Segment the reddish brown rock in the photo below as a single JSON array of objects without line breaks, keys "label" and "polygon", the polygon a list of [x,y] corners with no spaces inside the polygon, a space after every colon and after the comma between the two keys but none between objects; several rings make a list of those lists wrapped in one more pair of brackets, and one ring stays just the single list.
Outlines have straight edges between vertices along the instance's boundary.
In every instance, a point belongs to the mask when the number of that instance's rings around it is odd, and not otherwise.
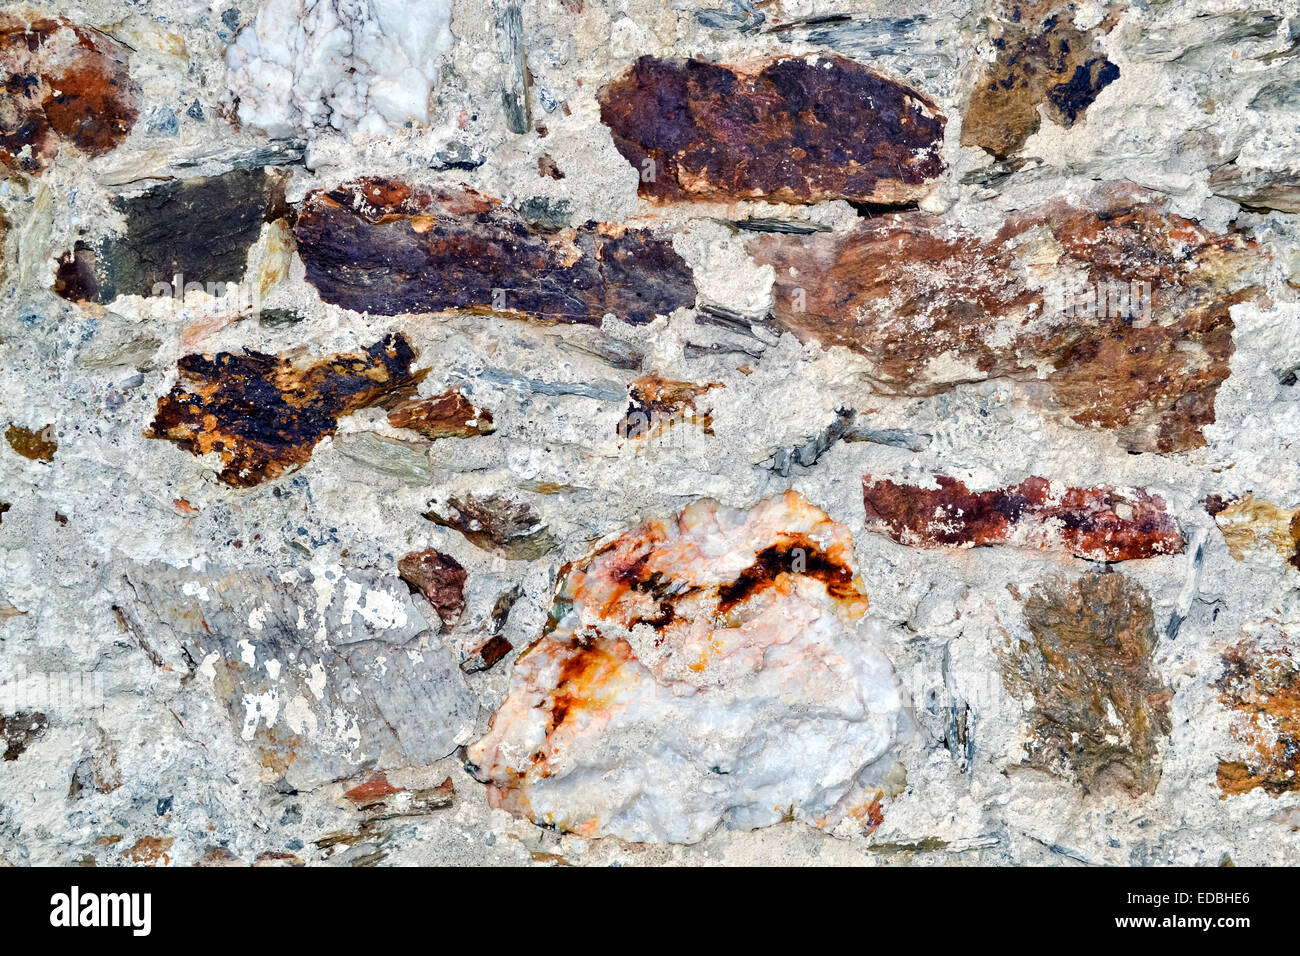
[{"label": "reddish brown rock", "polygon": [[1054,581],[1036,587],[1025,602],[1025,618],[1032,640],[1014,642],[1008,650],[1004,677],[1009,690],[1028,699],[1033,727],[1026,765],[1073,778],[1087,792],[1117,789],[1134,794],[1152,792],[1160,779],[1159,743],[1171,730],[1169,711],[1172,689],[1164,683],[1151,660],[1156,641],[1151,601],[1144,589],[1117,573],[1088,573],[1076,582]]},{"label": "reddish brown rock", "polygon": [[437,524],[457,530],[475,546],[509,560],[534,560],[555,549],[556,541],[535,509],[527,501],[517,501],[498,494],[478,495],[469,493],[461,496],[451,496],[444,501],[431,503],[431,510],[423,514],[425,518]]},{"label": "reddish brown rock", "polygon": [[34,461],[51,462],[59,446],[54,436],[54,428],[52,424],[39,429],[28,428],[11,423],[5,431],[6,441],[17,454]]},{"label": "reddish brown rock", "polygon": [[382,771],[373,775],[369,779],[345,792],[346,798],[354,803],[361,805],[367,805],[382,801],[384,798],[404,791],[404,788],[393,786]]},{"label": "reddish brown rock", "polygon": [[[849,233],[800,236],[765,234],[748,242],[755,261],[775,267],[774,313],[778,323],[805,341],[851,349],[870,362],[868,377],[874,389],[892,394],[930,395],[966,382],[1002,377],[1019,379],[1024,390],[1083,426],[1115,430],[1120,443],[1130,451],[1172,452],[1204,445],[1203,426],[1214,421],[1214,399],[1219,384],[1228,377],[1233,344],[1230,306],[1259,297],[1252,278],[1265,257],[1255,244],[1236,234],[1212,234],[1191,221],[1161,211],[1159,195],[1121,186],[1100,190],[1081,205],[1058,199],[1013,215],[988,236],[921,212],[864,219]],[[1099,289],[1105,306],[1096,308]]]},{"label": "reddish brown rock", "polygon": [[250,351],[209,356],[193,354],[180,358],[178,382],[169,394],[159,399],[157,413],[146,437],[169,439],[197,456],[217,452],[222,464],[219,479],[231,486],[248,488],[302,466],[322,439],[333,434],[341,417],[412,390],[425,373],[410,369],[416,354],[404,336],[392,334],[360,352],[317,358],[296,354],[278,356]]},{"label": "reddish brown rock", "polygon": [[801,203],[840,199],[877,204],[909,203],[920,198],[945,168],[940,154],[945,118],[929,97],[839,55],[818,54],[805,57],[782,57],[748,65],[724,66],[697,60],[669,60],[645,56],[600,91],[601,119],[610,129],[617,149],[640,174],[639,195],[656,201],[765,199]]},{"label": "reddish brown rock", "polygon": [[168,853],[174,842],[174,837],[145,836],[139,839],[133,845],[122,852],[121,857],[133,863],[153,866],[161,862],[165,865],[172,862]]},{"label": "reddish brown rock", "polygon": [[63,19],[34,18],[0,14],[0,70],[6,77],[0,88],[0,163],[15,169],[40,174],[67,144],[91,158],[105,154],[127,137],[138,116],[141,91],[128,72],[129,49],[106,35]]},{"label": "reddish brown rock", "polygon": [[964,483],[948,476],[934,476],[938,487],[933,489],[867,476],[863,480],[867,529],[886,534],[903,545],[925,548],[964,547],[1006,544],[1039,549],[1064,551],[1091,560],[1112,562],[1182,552],[1184,543],[1177,523],[1166,511],[1164,501],[1141,490],[1125,491],[1111,487],[1072,489],[1034,476],[1015,486],[977,492],[970,491]]},{"label": "reddish brown rock", "polygon": [[467,573],[455,558],[432,549],[411,553],[398,560],[399,575],[426,598],[438,613],[444,632],[450,631],[462,616],[466,606],[464,591]]},{"label": "reddish brown rock", "polygon": [[470,673],[479,672],[488,670],[505,657],[514,648],[510,641],[498,634],[484,641],[475,647],[461,664],[461,669]]},{"label": "reddish brown rock", "polygon": [[691,272],[666,239],[615,224],[589,224],[552,233],[528,224],[518,213],[466,187],[425,189],[387,180],[371,179],[308,195],[295,225],[299,252],[311,281],[325,301],[353,310],[388,315],[455,310],[535,319],[545,322],[599,324],[607,312],[635,325],[695,304],[696,292]]},{"label": "reddish brown rock", "polygon": [[1300,790],[1300,665],[1295,658],[1294,641],[1280,625],[1271,623],[1257,627],[1223,654],[1224,671],[1216,683],[1221,702],[1233,710],[1229,731],[1240,746],[1245,759],[1220,759],[1216,778],[1224,796],[1243,794],[1258,788],[1273,796]]},{"label": "reddish brown rock", "polygon": [[1110,31],[1118,19],[1119,11],[1114,11],[1088,30],[1079,30],[1074,23],[1076,4],[1057,0],[1004,0],[989,19],[991,35],[998,55],[985,69],[972,94],[962,124],[961,145],[982,147],[1000,158],[1017,151],[1040,126],[1040,105],[1053,123],[1070,129],[1104,88],[1119,77],[1119,68],[1097,49],[1096,40]]},{"label": "reddish brown rock", "polygon": [[436,396],[404,402],[389,412],[388,421],[392,426],[414,430],[426,438],[435,439],[451,437],[466,438],[492,433],[495,429],[491,413],[476,406],[458,390],[450,389]]}]

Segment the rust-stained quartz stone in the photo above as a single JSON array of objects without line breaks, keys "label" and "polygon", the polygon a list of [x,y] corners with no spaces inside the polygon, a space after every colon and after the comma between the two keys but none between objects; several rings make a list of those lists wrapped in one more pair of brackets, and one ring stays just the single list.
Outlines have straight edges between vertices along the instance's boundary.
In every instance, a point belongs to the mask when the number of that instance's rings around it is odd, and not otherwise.
[{"label": "rust-stained quartz stone", "polygon": [[403,402],[389,412],[388,421],[392,426],[410,429],[429,439],[454,437],[467,438],[492,433],[495,429],[493,417],[489,411],[476,406],[457,389],[450,389],[440,394],[428,398],[414,399]]},{"label": "rust-stained quartz stone", "polygon": [[1279,556],[1293,569],[1300,570],[1300,509],[1286,509],[1248,493],[1239,499],[1227,500],[1218,496],[1211,496],[1205,504],[1223,535],[1231,556],[1237,561],[1244,561],[1256,554],[1268,555],[1274,563]]},{"label": "rust-stained quartz stone", "polygon": [[961,383],[1003,377],[1020,380],[1024,390],[1083,426],[1113,430],[1127,451],[1174,452],[1204,445],[1203,426],[1213,422],[1215,392],[1228,375],[1233,346],[1230,307],[1259,297],[1253,278],[1265,257],[1254,243],[1236,234],[1214,234],[1187,219],[1161,211],[1159,195],[1123,185],[1102,189],[1078,205],[1060,198],[1012,215],[992,235],[981,234],[922,211],[864,219],[849,233],[800,236],[770,234],[751,239],[748,246],[756,262],[775,267],[774,312],[777,322],[804,341],[850,349],[867,359],[872,388],[890,394],[927,395],[946,391]]},{"label": "rust-stained quartz stone", "polygon": [[309,279],[326,302],[356,311],[387,315],[455,310],[533,319],[545,322],[599,324],[607,312],[636,325],[695,304],[696,292],[691,271],[667,241],[645,231],[614,224],[588,223],[576,228],[544,233],[496,200],[464,187],[425,189],[389,180],[371,179],[309,194],[295,224],[299,251]]},{"label": "rust-stained quartz stone", "polygon": [[218,477],[228,485],[248,488],[302,466],[322,439],[333,434],[340,417],[411,390],[426,373],[410,369],[416,353],[402,334],[389,335],[360,352],[319,358],[294,354],[279,356],[250,351],[212,355],[190,354],[179,359],[179,380],[170,393],[159,399],[157,413],[147,437],[169,439],[197,456],[217,452],[223,465]]},{"label": "rust-stained quartz stone", "polygon": [[103,156],[126,138],[138,117],[141,91],[128,72],[129,49],[106,35],[63,19],[34,18],[0,14],[0,73],[5,77],[0,87],[0,164],[27,172],[42,173],[66,143],[89,157]]},{"label": "rust-stained quartz stone", "polygon": [[850,532],[793,491],[742,510],[699,499],[678,516],[656,519],[597,544],[591,554],[563,570],[545,632],[515,659],[509,695],[494,715],[487,735],[466,749],[469,771],[488,786],[488,802],[541,824],[591,837],[609,835],[636,842],[694,842],[718,824],[745,830],[796,818],[829,829],[859,812],[861,771],[882,756],[894,742],[902,709],[887,660],[878,645],[879,630],[864,618],[869,601],[854,567]]},{"label": "rust-stained quartz stone", "polygon": [[863,482],[867,530],[882,532],[901,544],[924,548],[967,547],[1002,544],[1065,552],[1090,560],[1112,562],[1182,552],[1184,543],[1177,522],[1166,512],[1163,500],[1142,490],[1123,490],[1111,487],[1075,489],[1034,476],[1015,486],[972,493],[963,482],[948,476],[935,476],[936,488],[927,488],[867,475]]},{"label": "rust-stained quartz stone", "polygon": [[640,174],[639,195],[656,201],[764,199],[802,204],[837,199],[877,204],[899,204],[918,200],[945,168],[940,154],[945,118],[927,96],[839,55],[818,54],[805,57],[781,57],[747,65],[725,66],[694,59],[682,61],[645,56],[600,91],[601,119],[610,129],[617,149]]},{"label": "rust-stained quartz stone", "polygon": [[1296,661],[1295,641],[1276,621],[1248,628],[1248,633],[1223,653],[1224,671],[1215,684],[1222,703],[1233,710],[1229,731],[1241,748],[1243,759],[1220,759],[1216,778],[1224,796],[1243,794],[1258,788],[1273,796],[1300,791],[1300,663]]},{"label": "rust-stained quartz stone", "polygon": [[1137,795],[1154,791],[1160,777],[1158,746],[1170,731],[1169,703],[1174,694],[1151,662],[1157,639],[1150,599],[1145,590],[1118,573],[1087,573],[1076,582],[1052,581],[1036,587],[1025,601],[1025,618],[1032,640],[1014,642],[1006,654],[1005,682],[1010,690],[1028,701],[1033,729],[1026,765],[1073,778],[1087,792],[1116,789]]},{"label": "rust-stained quartz stone", "polygon": [[962,124],[961,145],[982,147],[1000,158],[1017,151],[1040,126],[1040,105],[1051,121],[1067,129],[1074,125],[1104,88],[1119,77],[1119,68],[1097,49],[1096,40],[1110,31],[1118,19],[1119,11],[1113,11],[1089,30],[1079,30],[1073,22],[1078,5],[1058,0],[1031,2],[1003,0],[989,22],[997,53],[995,60],[987,65],[971,96]]}]

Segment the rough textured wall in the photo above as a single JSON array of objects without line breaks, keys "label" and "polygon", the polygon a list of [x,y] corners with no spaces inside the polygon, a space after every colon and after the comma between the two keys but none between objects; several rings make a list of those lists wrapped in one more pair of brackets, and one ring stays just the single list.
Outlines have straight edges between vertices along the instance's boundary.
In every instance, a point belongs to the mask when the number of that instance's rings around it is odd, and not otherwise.
[{"label": "rough textured wall", "polygon": [[818,863],[1300,863],[1300,517],[1299,436],[1300,10],[1294,0],[1149,2],[781,0],[240,0],[223,4],[86,2],[9,8],[0,20],[0,237],[0,860],[11,864]]}]

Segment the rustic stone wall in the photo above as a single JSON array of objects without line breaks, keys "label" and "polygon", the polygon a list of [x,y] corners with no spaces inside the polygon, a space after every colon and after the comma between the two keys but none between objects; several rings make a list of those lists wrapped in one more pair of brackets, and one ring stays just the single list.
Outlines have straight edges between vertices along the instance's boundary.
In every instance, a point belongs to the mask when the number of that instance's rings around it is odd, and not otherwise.
[{"label": "rustic stone wall", "polygon": [[1300,476],[1300,335],[1300,9],[1294,1],[858,0],[234,0],[213,6],[85,0],[10,9],[0,17],[0,282],[0,862],[117,865],[783,863],[1279,864],[1300,862]]}]

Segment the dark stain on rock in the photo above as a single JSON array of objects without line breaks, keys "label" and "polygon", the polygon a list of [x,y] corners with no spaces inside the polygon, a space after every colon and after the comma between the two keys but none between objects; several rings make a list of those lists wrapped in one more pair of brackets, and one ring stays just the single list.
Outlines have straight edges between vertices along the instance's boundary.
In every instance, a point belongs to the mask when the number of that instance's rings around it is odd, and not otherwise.
[{"label": "dark stain on rock", "polygon": [[852,599],[860,596],[850,567],[842,561],[833,558],[821,550],[817,543],[807,536],[782,534],[777,542],[757,553],[754,563],[740,573],[735,580],[718,588],[718,613],[723,615],[760,592],[775,585],[781,575],[806,575],[822,582],[831,596],[841,599]]},{"label": "dark stain on rock", "polygon": [[467,672],[479,672],[488,670],[505,657],[514,648],[510,641],[499,635],[494,635],[476,646],[461,665],[461,669]]},{"label": "dark stain on rock", "polygon": [[1220,759],[1216,779],[1224,797],[1243,794],[1258,788],[1273,796],[1300,791],[1300,666],[1295,659],[1292,640],[1275,625],[1269,625],[1260,633],[1246,637],[1227,649],[1223,655],[1224,671],[1213,686],[1220,692],[1220,701],[1234,711],[1229,731],[1245,752],[1245,760]]},{"label": "dark stain on rock", "polygon": [[38,429],[29,428],[11,423],[5,431],[6,441],[17,454],[34,461],[51,462],[58,448],[57,442],[54,436],[54,426],[50,424]]},{"label": "dark stain on rock", "polygon": [[3,745],[3,761],[15,761],[35,742],[41,737],[48,726],[48,720],[45,714],[40,712],[18,712],[8,715],[0,715],[0,741]]},{"label": "dark stain on rock", "polygon": [[1025,619],[1032,639],[1013,643],[1007,655],[1004,679],[1012,693],[1029,698],[1033,730],[1026,764],[1059,775],[1070,775],[1086,792],[1123,791],[1134,795],[1154,791],[1160,777],[1158,745],[1170,732],[1169,702],[1174,694],[1153,665],[1152,656],[1157,641],[1150,598],[1144,589],[1117,573],[1088,573],[1075,582],[1055,580],[1036,587],[1025,602]]},{"label": "dark stain on rock", "polygon": [[[95,247],[81,241],[60,259],[53,291],[68,300],[106,303],[121,295],[180,295],[189,283],[210,284],[238,283],[243,277],[249,248],[257,241],[263,224],[288,214],[284,191],[288,176],[286,169],[264,168],[238,168],[219,175],[164,183],[134,197],[116,196],[111,203],[125,218],[125,233],[105,239]],[[181,276],[182,288],[173,288],[177,276]]]},{"label": "dark stain on rock", "polygon": [[963,482],[948,476],[935,476],[936,489],[867,476],[863,480],[867,529],[882,532],[901,544],[924,548],[985,546],[1003,543],[1047,550],[1060,550],[1089,560],[1114,562],[1182,552],[1184,544],[1178,524],[1166,511],[1164,500],[1142,490],[1124,491],[1111,487],[1077,489],[1059,486],[1054,490],[1049,481],[1034,476],[1017,485],[972,493]]},{"label": "dark stain on rock", "polygon": [[295,354],[280,356],[250,351],[212,356],[193,354],[180,358],[178,382],[171,392],[159,399],[157,413],[147,437],[168,439],[196,455],[219,454],[222,464],[219,479],[233,487],[251,487],[304,465],[321,439],[333,434],[340,417],[411,391],[425,373],[411,370],[416,353],[403,335],[389,335],[360,352],[315,359]]},{"label": "dark stain on rock", "polygon": [[443,633],[450,631],[460,619],[466,607],[464,588],[468,573],[454,557],[431,549],[406,554],[398,563],[399,574],[412,588],[419,591],[435,609],[442,623]]},{"label": "dark stain on rock", "polygon": [[945,169],[940,153],[945,118],[927,96],[839,55],[820,54],[767,60],[754,67],[716,65],[698,59],[672,60],[643,55],[631,68],[600,91],[601,115],[619,151],[640,174],[639,195],[655,201],[764,199],[805,204],[834,199],[890,204],[916,201]]},{"label": "dark stain on rock", "polygon": [[66,144],[91,158],[106,154],[126,138],[138,118],[141,90],[129,75],[129,49],[107,35],[62,19],[36,19],[0,14],[0,114],[0,164],[37,175],[44,171]]},{"label": "dark stain on rock", "polygon": [[[1236,233],[1213,234],[1188,219],[1162,212],[1160,195],[1126,186],[1103,187],[1081,205],[1057,199],[1012,215],[993,235],[982,235],[923,212],[861,220],[850,233],[802,236],[761,235],[746,243],[756,262],[776,269],[773,310],[778,325],[824,347],[843,346],[863,356],[871,366],[867,378],[873,390],[890,394],[933,395],[967,382],[1003,377],[1018,379],[1025,393],[1087,427],[1110,429],[1128,451],[1174,452],[1204,445],[1203,426],[1214,422],[1216,389],[1228,377],[1233,349],[1231,306],[1263,296],[1254,279],[1267,257],[1254,242]],[[1079,277],[1072,288],[1050,286],[1046,281],[1061,274]],[[1097,289],[1105,290],[1103,309],[1095,307]]]},{"label": "dark stain on rock", "polygon": [[600,324],[606,312],[637,325],[695,303],[696,291],[690,269],[672,248],[671,242],[639,229],[590,222],[574,229],[551,232],[530,225],[519,213],[465,187],[426,190],[389,180],[371,179],[309,194],[297,218],[296,233],[308,279],[325,301],[351,310],[387,315],[457,310],[558,323]]},{"label": "dark stain on rock", "polygon": [[624,439],[634,439],[660,433],[675,424],[688,423],[698,425],[706,435],[714,435],[710,412],[697,408],[697,400],[712,389],[723,387],[720,383],[697,384],[692,382],[669,380],[652,374],[629,383],[629,405],[625,414],[616,427],[617,434]]},{"label": "dark stain on rock", "polygon": [[1101,22],[1085,31],[1074,26],[1076,4],[1057,0],[1004,0],[989,21],[997,53],[994,63],[989,64],[972,92],[962,128],[961,145],[982,147],[1000,159],[1017,151],[1040,126],[1040,104],[1053,122],[1068,129],[1075,124],[1104,88],[1119,78],[1119,68],[1094,49],[1096,40],[1110,31],[1118,20],[1119,11],[1111,11]]}]

